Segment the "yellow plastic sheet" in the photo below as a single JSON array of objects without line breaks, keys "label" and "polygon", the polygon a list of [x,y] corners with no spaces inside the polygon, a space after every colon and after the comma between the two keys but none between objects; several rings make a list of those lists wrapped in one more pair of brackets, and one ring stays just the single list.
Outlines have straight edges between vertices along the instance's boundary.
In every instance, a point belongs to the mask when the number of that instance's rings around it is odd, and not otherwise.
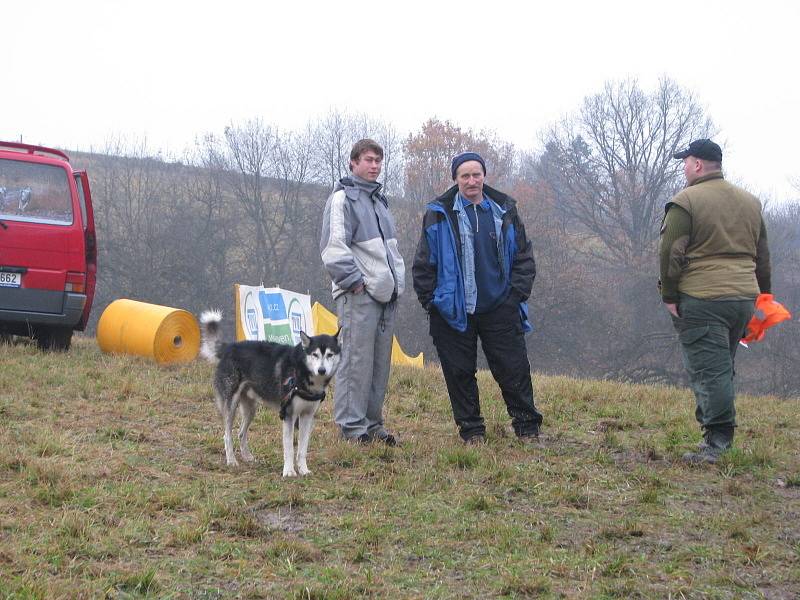
[{"label": "yellow plastic sheet", "polygon": [[239,284],[234,284],[234,290],[235,312],[236,317],[235,322],[235,329],[236,341],[242,341],[246,339],[241,317],[242,313],[241,310],[240,301]]},{"label": "yellow plastic sheet", "polygon": [[191,362],[198,354],[200,343],[200,330],[196,318],[188,311],[126,299],[120,299],[111,303],[102,314],[98,323],[97,334],[98,344],[102,351],[109,353],[133,354],[153,358],[160,364]]},{"label": "yellow plastic sheet", "polygon": [[412,366],[420,368],[424,367],[423,358],[423,353],[419,353],[416,357],[408,356],[402,349],[396,336],[393,336],[391,363],[397,365],[403,365]]},{"label": "yellow plastic sheet", "polygon": [[[315,332],[319,334],[335,334],[338,328],[338,321],[337,316],[316,301],[312,307],[312,315],[314,323]],[[391,363],[397,365],[407,365],[422,368],[424,364],[423,359],[423,353],[418,354],[415,358],[404,353],[396,337],[393,335]]]}]

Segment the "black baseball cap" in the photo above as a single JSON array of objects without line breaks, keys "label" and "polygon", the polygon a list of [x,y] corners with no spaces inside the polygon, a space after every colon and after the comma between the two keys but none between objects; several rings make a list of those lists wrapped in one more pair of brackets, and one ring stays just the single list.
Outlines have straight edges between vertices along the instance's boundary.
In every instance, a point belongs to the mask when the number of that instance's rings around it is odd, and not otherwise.
[{"label": "black baseball cap", "polygon": [[683,159],[690,156],[700,159],[718,162],[722,162],[722,151],[719,145],[709,139],[698,139],[690,143],[687,148],[674,154],[672,158],[679,159]]}]

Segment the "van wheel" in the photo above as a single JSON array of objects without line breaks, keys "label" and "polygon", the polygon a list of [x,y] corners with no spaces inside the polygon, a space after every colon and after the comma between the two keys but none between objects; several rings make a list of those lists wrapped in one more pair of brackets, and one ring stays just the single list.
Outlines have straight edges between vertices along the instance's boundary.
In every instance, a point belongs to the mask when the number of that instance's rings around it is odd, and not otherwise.
[{"label": "van wheel", "polygon": [[37,345],[41,350],[50,351],[65,351],[69,350],[71,344],[72,332],[72,328],[56,327],[42,327],[38,329],[36,337]]}]

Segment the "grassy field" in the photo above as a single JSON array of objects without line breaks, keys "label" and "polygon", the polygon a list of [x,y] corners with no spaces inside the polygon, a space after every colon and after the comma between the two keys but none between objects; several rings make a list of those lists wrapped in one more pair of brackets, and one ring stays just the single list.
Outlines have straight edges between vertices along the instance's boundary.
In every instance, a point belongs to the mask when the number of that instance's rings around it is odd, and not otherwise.
[{"label": "grassy field", "polygon": [[688,390],[536,376],[537,405],[546,417],[541,448],[517,444],[497,388],[486,372],[479,375],[489,439],[487,447],[465,448],[458,440],[439,370],[394,369],[386,409],[388,425],[403,438],[402,448],[353,447],[338,440],[331,418],[331,401],[324,402],[311,443],[308,477],[283,481],[278,416],[261,410],[251,429],[251,445],[259,462],[234,469],[225,467],[221,426],[211,398],[211,367],[201,362],[179,367],[158,367],[143,359],[103,355],[92,340],[78,340],[69,354],[42,354],[28,343],[0,347],[0,598],[293,598],[300,599],[397,598],[797,598],[800,593],[800,415],[798,400],[741,397],[736,449],[716,466],[693,467],[682,464],[679,456],[700,441]]}]

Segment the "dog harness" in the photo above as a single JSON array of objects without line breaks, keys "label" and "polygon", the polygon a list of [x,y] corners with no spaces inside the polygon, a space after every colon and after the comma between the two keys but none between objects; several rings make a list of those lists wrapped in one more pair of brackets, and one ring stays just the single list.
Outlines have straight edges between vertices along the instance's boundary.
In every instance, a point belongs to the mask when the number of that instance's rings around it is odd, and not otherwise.
[{"label": "dog harness", "polygon": [[293,396],[297,395],[303,399],[309,401],[323,402],[327,394],[324,390],[318,393],[313,393],[301,388],[297,385],[295,376],[291,375],[282,384],[283,389],[289,389],[281,399],[280,415],[280,419],[284,420],[286,416],[286,412]]}]

